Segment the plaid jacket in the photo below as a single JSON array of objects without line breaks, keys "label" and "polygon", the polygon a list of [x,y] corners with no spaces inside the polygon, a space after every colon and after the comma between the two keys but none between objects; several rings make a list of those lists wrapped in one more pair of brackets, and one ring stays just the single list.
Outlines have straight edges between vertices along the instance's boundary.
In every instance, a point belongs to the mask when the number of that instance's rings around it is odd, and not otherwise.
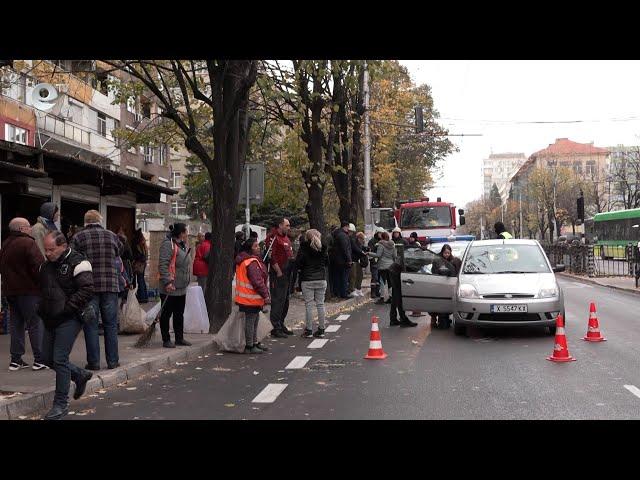
[{"label": "plaid jacket", "polygon": [[97,224],[89,224],[81,231],[74,235],[72,243],[74,249],[84,254],[90,262],[92,266],[95,293],[103,293],[112,292],[117,293],[120,291],[118,278],[119,273],[116,267],[116,258],[122,254],[123,246],[117,235]]}]

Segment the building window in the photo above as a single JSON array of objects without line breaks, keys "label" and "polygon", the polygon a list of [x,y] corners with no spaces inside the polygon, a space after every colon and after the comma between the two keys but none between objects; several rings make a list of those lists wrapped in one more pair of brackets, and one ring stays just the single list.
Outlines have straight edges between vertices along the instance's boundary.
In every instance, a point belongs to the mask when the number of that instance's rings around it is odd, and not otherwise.
[{"label": "building window", "polygon": [[184,216],[186,213],[186,205],[184,202],[180,201],[172,201],[171,206],[172,204],[172,206],[171,210],[174,217]]},{"label": "building window", "polygon": [[155,149],[156,151],[156,157],[160,166],[164,166],[165,164],[165,153],[166,155],[165,146],[161,145]]},{"label": "building window", "polygon": [[107,72],[101,71],[97,71],[95,75],[91,80],[91,84],[93,88],[101,93],[106,96],[108,95],[108,86],[109,76]]},{"label": "building window", "polygon": [[104,137],[106,137],[107,133],[107,125],[106,116],[105,114],[101,112],[97,112],[97,129],[98,133]]},{"label": "building window", "polygon": [[119,120],[114,120],[114,128],[111,132],[111,136],[112,135],[114,139],[115,147],[119,148],[120,146],[120,138],[114,134],[120,128],[120,124]]},{"label": "building window", "polygon": [[[163,193],[161,193],[160,196],[160,202],[165,203],[167,203],[167,195]],[[158,182],[160,186],[164,187],[168,187],[168,181],[163,180],[159,180]]]},{"label": "building window", "polygon": [[127,171],[127,174],[130,176],[137,178],[139,177],[139,172],[137,168],[135,167],[128,167],[130,166],[126,167]]},{"label": "building window", "polygon": [[133,115],[137,114],[136,104],[136,100],[135,97],[128,97],[126,104],[127,110],[129,112],[135,114]]},{"label": "building window", "polygon": [[5,126],[5,141],[26,145],[28,144],[28,132],[26,129],[12,125],[7,123]]},{"label": "building window", "polygon": [[149,100],[145,99],[141,99],[141,112],[143,117],[146,118],[150,118],[151,116],[151,103]]},{"label": "building window", "polygon": [[153,163],[153,148],[150,146],[144,146],[144,151],[143,149],[144,157],[144,162],[147,164]]},{"label": "building window", "polygon": [[594,175],[596,172],[596,162],[592,160],[586,162],[586,174],[590,175]]},{"label": "building window", "polygon": [[182,187],[181,174],[180,172],[173,171],[173,180],[172,187],[175,189],[179,189]]},{"label": "building window", "polygon": [[573,171],[577,174],[581,174],[582,172],[582,162],[580,161],[574,161],[572,165]]}]

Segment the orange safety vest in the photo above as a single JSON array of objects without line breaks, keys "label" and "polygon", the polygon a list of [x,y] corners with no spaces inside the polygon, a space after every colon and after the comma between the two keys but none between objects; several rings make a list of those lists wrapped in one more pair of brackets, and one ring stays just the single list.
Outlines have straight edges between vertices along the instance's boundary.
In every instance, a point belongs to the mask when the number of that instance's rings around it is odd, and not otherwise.
[{"label": "orange safety vest", "polygon": [[248,268],[249,264],[255,261],[259,261],[255,258],[248,258],[239,264],[236,268],[236,289],[235,302],[238,304],[247,306],[262,307],[265,303],[264,299],[254,288],[248,276]]}]

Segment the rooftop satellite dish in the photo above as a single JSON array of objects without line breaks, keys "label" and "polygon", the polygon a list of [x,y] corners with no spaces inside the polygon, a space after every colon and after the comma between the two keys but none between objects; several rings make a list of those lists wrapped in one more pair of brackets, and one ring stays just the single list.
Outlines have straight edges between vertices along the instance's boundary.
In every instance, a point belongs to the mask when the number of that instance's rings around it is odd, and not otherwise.
[{"label": "rooftop satellite dish", "polygon": [[57,91],[54,86],[48,83],[40,83],[34,87],[34,89],[31,95],[32,103],[35,108],[41,111],[47,112],[53,109],[59,96]]}]

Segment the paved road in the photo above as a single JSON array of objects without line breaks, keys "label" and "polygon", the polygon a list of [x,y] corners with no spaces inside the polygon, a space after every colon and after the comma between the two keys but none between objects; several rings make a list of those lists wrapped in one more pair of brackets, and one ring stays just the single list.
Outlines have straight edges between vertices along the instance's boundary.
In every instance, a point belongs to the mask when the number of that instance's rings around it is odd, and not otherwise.
[{"label": "paved road", "polygon": [[[293,337],[286,340],[268,341],[271,351],[267,354],[252,356],[214,353],[183,365],[179,365],[71,404],[72,420],[91,419],[640,419],[640,398],[624,385],[640,388],[640,314],[640,296],[561,279],[565,293],[569,350],[578,361],[566,364],[556,364],[544,360],[553,349],[553,340],[544,329],[470,330],[470,337],[456,337],[452,331],[431,330],[425,317],[419,319],[419,327],[406,329],[388,326],[387,307],[369,304],[351,313],[347,320],[332,319],[331,324],[340,326],[337,332],[327,334],[327,343],[320,349],[307,348],[312,340]],[[379,314],[383,346],[389,357],[382,361],[366,361],[371,314]],[[586,332],[590,300],[596,301],[601,329],[609,341],[593,344],[580,340]],[[294,358],[311,356],[302,369],[284,369]],[[257,403],[253,401],[261,392],[271,403]]]}]

